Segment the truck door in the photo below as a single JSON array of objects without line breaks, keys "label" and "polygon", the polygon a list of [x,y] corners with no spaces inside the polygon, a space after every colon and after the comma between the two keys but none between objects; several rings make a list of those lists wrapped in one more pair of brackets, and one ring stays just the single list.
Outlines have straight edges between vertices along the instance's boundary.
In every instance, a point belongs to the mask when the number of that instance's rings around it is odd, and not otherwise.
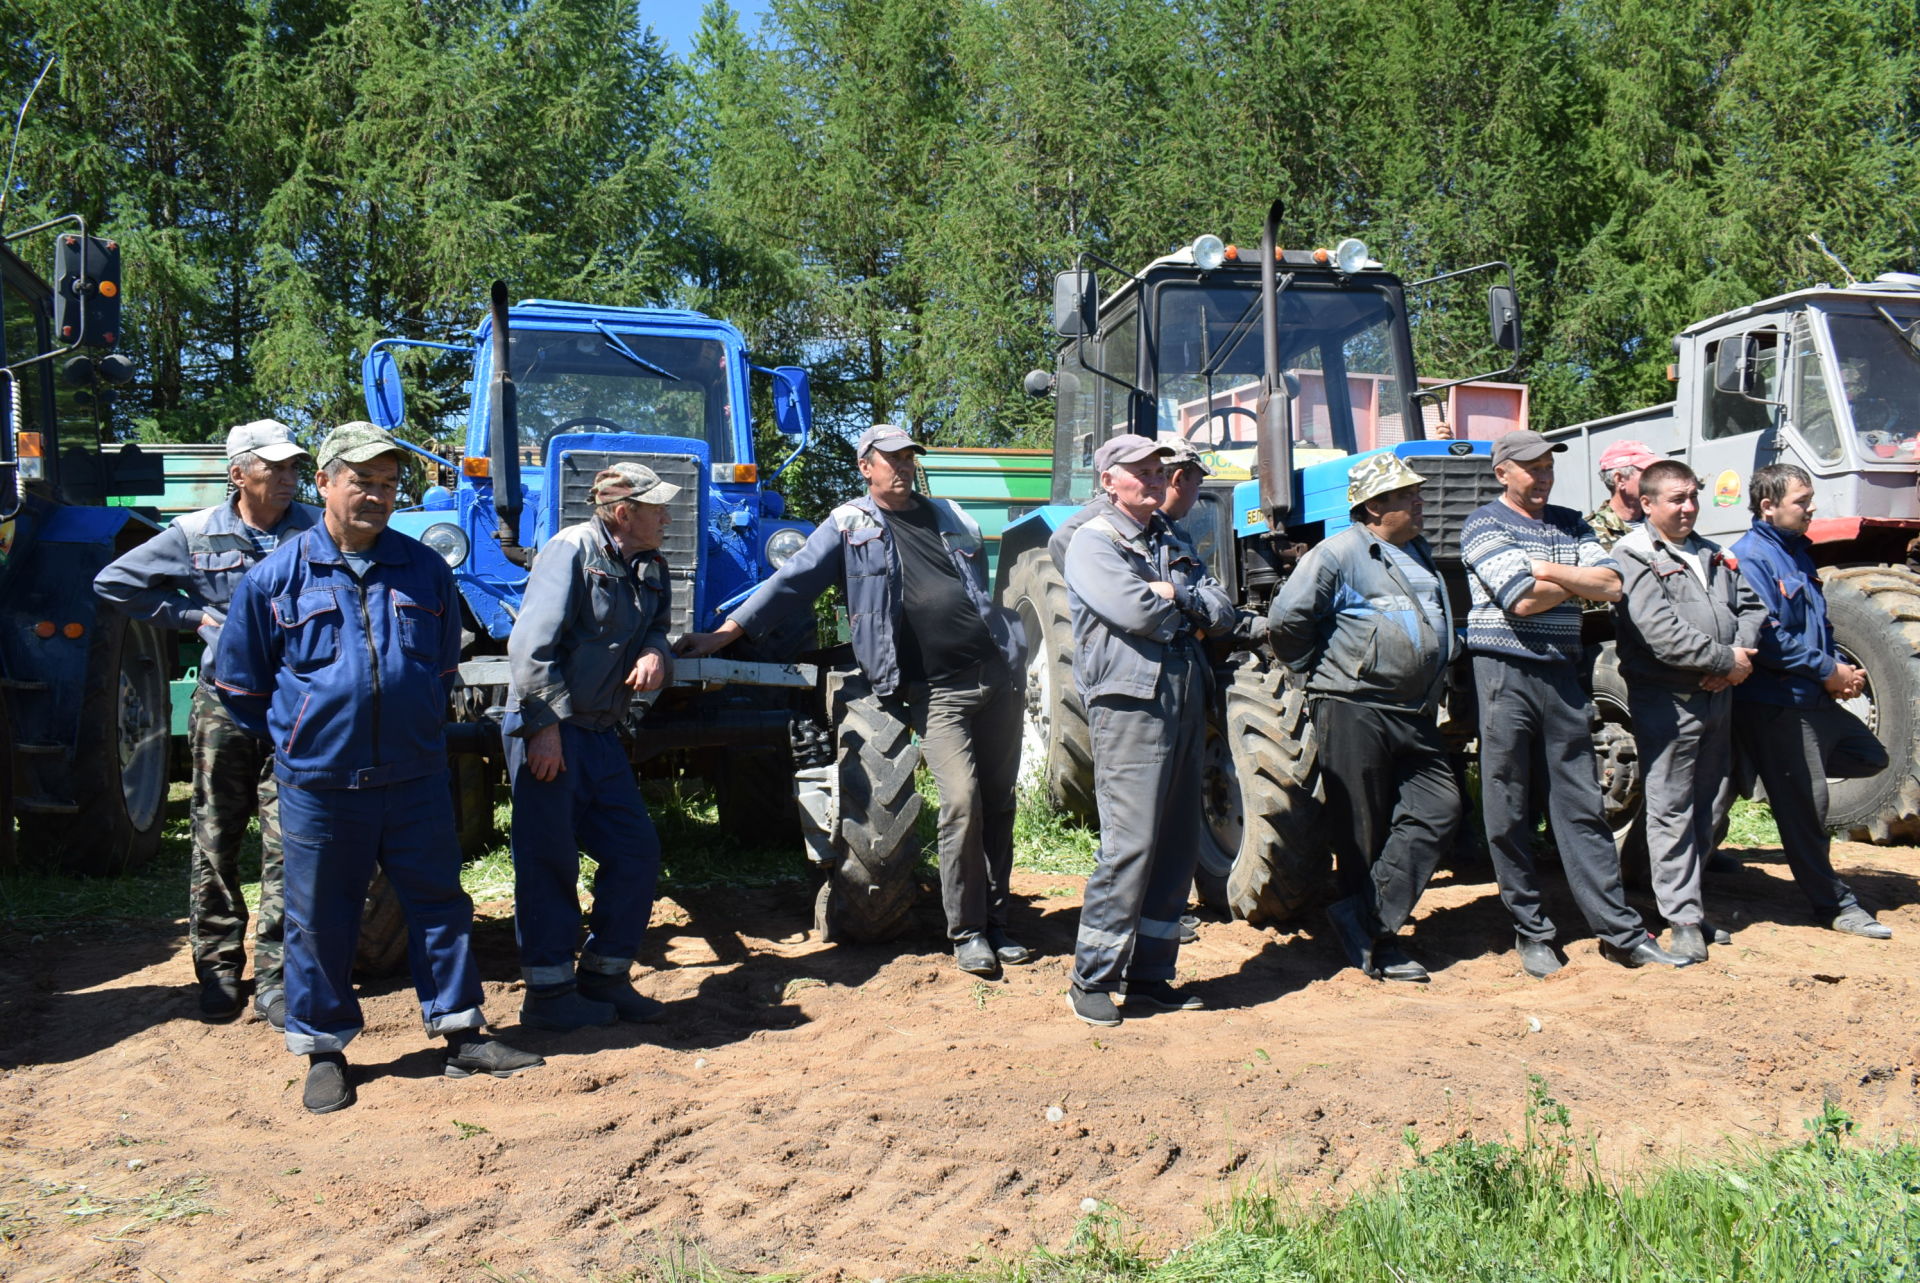
[{"label": "truck door", "polygon": [[[1701,398],[1695,414],[1689,416],[1695,427],[1688,460],[1702,482],[1697,532],[1720,543],[1739,536],[1752,523],[1747,507],[1746,484],[1756,468],[1775,461],[1779,447],[1776,439],[1781,417],[1782,316],[1752,318],[1707,336],[1696,350],[1702,354],[1696,395]],[[1756,342],[1758,386],[1753,396],[1721,387],[1715,375],[1722,344],[1748,337]]]}]

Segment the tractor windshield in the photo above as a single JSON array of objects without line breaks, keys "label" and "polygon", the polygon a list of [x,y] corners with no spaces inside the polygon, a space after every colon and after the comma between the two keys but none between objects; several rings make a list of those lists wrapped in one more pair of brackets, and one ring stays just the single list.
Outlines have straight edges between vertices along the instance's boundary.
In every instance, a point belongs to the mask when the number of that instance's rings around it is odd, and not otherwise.
[{"label": "tractor windshield", "polygon": [[[1354,453],[1405,440],[1406,396],[1413,386],[1394,337],[1399,315],[1393,298],[1384,289],[1295,281],[1280,293],[1281,363],[1292,389],[1296,447]],[[1159,435],[1185,437],[1202,448],[1218,451],[1250,449],[1256,444],[1258,397],[1263,358],[1260,297],[1257,283],[1168,283],[1159,289],[1155,369]]]},{"label": "tractor windshield", "polygon": [[623,433],[704,440],[714,462],[730,462],[734,457],[730,382],[724,344],[714,340],[670,337],[629,331],[558,332],[515,328],[510,341],[522,447],[527,462],[543,463],[548,440],[564,432]]},{"label": "tractor windshield", "polygon": [[[1827,314],[1841,386],[1850,414],[1858,457],[1865,463],[1885,462],[1914,463],[1920,456],[1920,354],[1888,319],[1878,314],[1831,313]],[[1916,318],[1901,315],[1899,325],[1912,325]]]}]

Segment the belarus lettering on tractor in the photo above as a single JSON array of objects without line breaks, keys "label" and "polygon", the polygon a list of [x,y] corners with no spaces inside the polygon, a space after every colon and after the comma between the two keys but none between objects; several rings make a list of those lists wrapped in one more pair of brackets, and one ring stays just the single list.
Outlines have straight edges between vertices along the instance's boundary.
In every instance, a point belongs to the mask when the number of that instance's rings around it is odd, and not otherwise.
[{"label": "belarus lettering on tractor", "polygon": [[[1751,304],[1690,325],[1675,338],[1674,401],[1545,433],[1570,447],[1557,470],[1556,500],[1589,511],[1607,498],[1596,468],[1601,453],[1614,441],[1632,439],[1689,464],[1703,480],[1697,531],[1724,544],[1738,538],[1751,524],[1746,484],[1755,469],[1773,463],[1796,463],[1813,477],[1816,515],[1808,532],[1822,577],[1836,643],[1868,675],[1865,691],[1849,703],[1888,748],[1890,764],[1879,776],[1830,782],[1832,826],[1862,841],[1911,841],[1920,831],[1920,568],[1920,275],[1891,274],[1838,288],[1823,284]],[[1595,700],[1605,723],[1598,745],[1616,831],[1631,855],[1639,845],[1640,779],[1622,683],[1608,644],[1595,666]]]},{"label": "belarus lettering on tractor", "polygon": [[[1230,596],[1262,623],[1273,596],[1306,548],[1349,524],[1346,472],[1357,457],[1391,449],[1426,479],[1426,530],[1461,618],[1467,595],[1459,557],[1459,531],[1466,514],[1496,494],[1487,442],[1427,440],[1422,402],[1456,385],[1501,376],[1511,370],[1422,387],[1415,376],[1407,293],[1488,271],[1503,278],[1488,291],[1494,345],[1517,353],[1521,326],[1509,267],[1496,262],[1408,284],[1382,268],[1355,239],[1331,250],[1282,250],[1276,244],[1278,205],[1269,211],[1261,251],[1245,254],[1208,235],[1132,274],[1088,253],[1055,283],[1054,328],[1062,338],[1054,371],[1029,375],[1029,392],[1056,395],[1051,503],[1004,530],[996,574],[999,598],[1024,619],[1030,648],[1025,762],[1063,811],[1094,820],[1088,716],[1072,682],[1072,645],[1065,584],[1047,549],[1048,537],[1094,492],[1093,450],[1118,432],[1192,441],[1214,470],[1184,525]],[[1220,699],[1207,736],[1207,822],[1197,882],[1203,899],[1252,919],[1285,917],[1319,891],[1332,865],[1321,831],[1313,736],[1303,694],[1249,626],[1233,647],[1215,650]],[[1472,699],[1453,698],[1443,720],[1456,739],[1472,735]],[[1103,289],[1095,265],[1117,282]]]},{"label": "belarus lettering on tractor", "polygon": [[[421,540],[448,561],[463,602],[467,641],[450,738],[464,839],[473,840],[490,824],[498,752],[498,718],[507,700],[506,645],[534,557],[557,530],[591,517],[588,490],[596,473],[618,461],[640,462],[679,488],[663,550],[672,576],[672,632],[711,630],[761,582],[802,547],[811,526],[787,518],[782,496],[767,485],[808,447],[812,429],[808,376],[803,369],[755,367],[736,327],[696,312],[531,300],[509,307],[505,286],[495,282],[491,308],[466,346],[384,338],[372,346],[362,366],[370,418],[391,429],[404,421],[403,384],[391,352],[399,346],[425,346],[459,353],[470,370],[472,397],[455,459],[409,446],[443,469],[448,482],[425,490],[420,505],[394,514],[392,528]],[[669,688],[636,704],[624,733],[641,770],[684,759],[714,784],[723,827],[765,839],[803,837],[809,858],[826,872],[816,904],[817,924],[828,939],[883,940],[906,926],[916,890],[916,755],[907,726],[890,716],[839,651],[818,649],[813,615],[804,611],[725,658],[677,659]],[[786,460],[764,477],[757,462],[750,412],[753,376],[769,379],[776,426],[798,443]]]}]

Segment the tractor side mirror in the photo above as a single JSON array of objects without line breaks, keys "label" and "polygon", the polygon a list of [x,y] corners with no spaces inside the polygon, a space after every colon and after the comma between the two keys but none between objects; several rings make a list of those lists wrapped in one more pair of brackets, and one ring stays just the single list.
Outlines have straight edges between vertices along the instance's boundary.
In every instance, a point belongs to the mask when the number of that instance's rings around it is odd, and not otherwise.
[{"label": "tractor side mirror", "polygon": [[1522,325],[1518,301],[1513,289],[1505,285],[1496,285],[1489,288],[1488,298],[1491,339],[1496,347],[1517,354],[1523,345]]},{"label": "tractor side mirror", "polygon": [[377,345],[364,357],[362,370],[363,388],[369,420],[377,426],[390,430],[399,426],[404,420],[404,392],[401,377],[391,351]]},{"label": "tractor side mirror", "polygon": [[1077,337],[1090,336],[1096,332],[1099,303],[1099,289],[1096,275],[1092,270],[1076,269],[1057,274],[1054,284],[1053,327],[1060,337]]},{"label": "tractor side mirror", "polygon": [[773,371],[773,405],[776,428],[784,435],[792,437],[806,437],[811,425],[811,406],[809,376],[804,368],[791,366],[781,366]]}]

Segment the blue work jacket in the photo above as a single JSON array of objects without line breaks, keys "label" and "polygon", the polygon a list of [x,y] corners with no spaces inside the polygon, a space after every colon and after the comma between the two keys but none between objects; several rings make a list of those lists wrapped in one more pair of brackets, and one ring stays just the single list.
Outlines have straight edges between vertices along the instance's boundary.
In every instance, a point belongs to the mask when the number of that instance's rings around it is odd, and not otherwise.
[{"label": "blue work jacket", "polygon": [[1749,531],[1731,546],[1742,576],[1764,606],[1768,619],[1759,636],[1753,674],[1733,690],[1736,701],[1803,707],[1816,706],[1830,698],[1823,685],[1838,662],[1817,569],[1810,555],[1811,543],[1806,537],[1783,532],[1757,518]]},{"label": "blue work jacket", "polygon": [[[844,585],[853,650],[857,661],[878,695],[892,694],[901,683],[897,641],[903,610],[900,563],[883,509],[866,495],[836,507],[812,534],[804,547],[730,616],[749,636],[756,635],[838,583]],[[951,501],[918,496],[934,510],[939,531],[971,600],[1017,684],[1024,679],[1025,634],[1013,613],[993,603],[986,588],[984,543],[978,525]]]},{"label": "blue work jacket", "polygon": [[364,578],[353,574],[322,522],[277,550],[240,581],[218,647],[218,694],[240,727],[274,746],[277,779],[307,789],[371,788],[421,778],[447,769],[444,724],[461,651],[461,621],[452,574],[441,557],[409,537],[385,530],[374,543]]}]

